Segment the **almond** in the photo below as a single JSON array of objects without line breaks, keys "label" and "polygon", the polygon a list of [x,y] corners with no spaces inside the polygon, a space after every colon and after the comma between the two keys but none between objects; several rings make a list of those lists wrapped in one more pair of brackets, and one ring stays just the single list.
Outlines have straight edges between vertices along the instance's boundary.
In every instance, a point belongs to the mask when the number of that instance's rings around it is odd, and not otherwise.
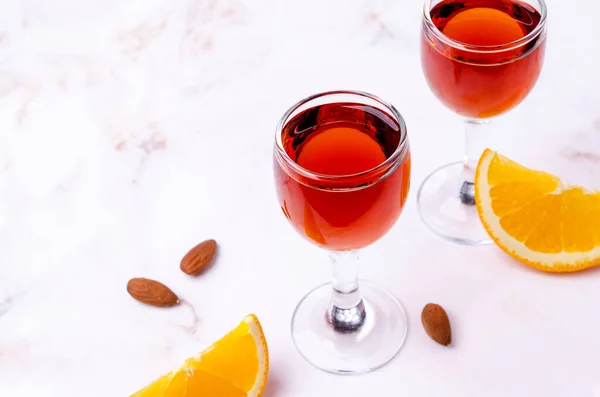
[{"label": "almond", "polygon": [[215,240],[211,239],[199,244],[190,250],[181,260],[180,267],[183,272],[189,275],[197,275],[203,271],[210,263],[217,249],[217,244]]},{"label": "almond", "polygon": [[127,291],[133,298],[145,304],[160,307],[169,307],[174,306],[180,303],[179,299],[173,291],[163,284],[154,280],[143,278],[132,278],[127,285]]},{"label": "almond", "polygon": [[449,319],[447,313],[440,305],[432,303],[428,303],[423,309],[421,316],[423,326],[426,332],[433,340],[442,345],[447,346],[451,345],[451,329]]}]

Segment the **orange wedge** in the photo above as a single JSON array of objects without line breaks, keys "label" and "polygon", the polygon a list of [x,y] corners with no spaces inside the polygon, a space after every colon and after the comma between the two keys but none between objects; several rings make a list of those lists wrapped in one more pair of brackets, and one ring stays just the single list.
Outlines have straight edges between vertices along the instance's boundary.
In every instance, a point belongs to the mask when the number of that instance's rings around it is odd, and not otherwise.
[{"label": "orange wedge", "polygon": [[526,168],[495,152],[488,149],[482,154],[477,167],[475,179],[475,192],[478,214],[485,228],[490,236],[500,248],[517,260],[536,269],[551,272],[573,272],[600,264],[600,192],[590,190],[577,186],[567,186],[557,177],[547,173]]},{"label": "orange wedge", "polygon": [[179,368],[161,377],[148,386],[135,393],[130,397],[258,397],[262,396],[267,380],[269,364],[267,344],[260,324],[256,316],[251,314],[246,317],[238,326],[218,341],[206,349],[197,356],[189,359]]}]

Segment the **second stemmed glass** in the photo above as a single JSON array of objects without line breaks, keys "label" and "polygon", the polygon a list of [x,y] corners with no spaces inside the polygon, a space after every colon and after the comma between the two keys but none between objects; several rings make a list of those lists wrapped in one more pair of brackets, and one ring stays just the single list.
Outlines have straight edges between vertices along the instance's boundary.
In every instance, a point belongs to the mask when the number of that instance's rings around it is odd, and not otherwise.
[{"label": "second stemmed glass", "polygon": [[524,99],[535,85],[541,70],[545,51],[546,25],[546,6],[543,0],[427,0],[424,7],[421,40],[421,60],[424,74],[431,90],[444,105],[465,118],[466,140],[464,160],[441,167],[427,177],[418,191],[418,211],[425,224],[437,234],[449,240],[466,245],[486,244],[492,242],[480,222],[475,206],[474,187],[474,172],[480,155],[485,146],[486,130],[491,118],[512,109]]},{"label": "second stemmed glass", "polygon": [[407,318],[402,306],[390,292],[373,284],[358,281],[358,250],[373,243],[386,234],[399,217],[405,203],[410,183],[410,151],[404,120],[395,108],[373,95],[352,91],[334,91],[310,97],[291,107],[281,120],[276,131],[274,155],[275,186],[281,210],[297,232],[312,243],[329,251],[333,269],[332,282],[319,286],[305,296],[295,310],[292,322],[292,335],[297,348],[305,359],[316,367],[326,371],[341,374],[363,373],[378,368],[391,360],[403,344],[407,331]]}]

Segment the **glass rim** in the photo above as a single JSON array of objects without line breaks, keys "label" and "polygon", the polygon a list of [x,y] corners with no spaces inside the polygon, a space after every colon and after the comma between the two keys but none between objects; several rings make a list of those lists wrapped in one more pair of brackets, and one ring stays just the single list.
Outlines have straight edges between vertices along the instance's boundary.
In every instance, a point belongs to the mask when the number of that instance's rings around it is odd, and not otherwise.
[{"label": "glass rim", "polygon": [[[353,90],[332,90],[311,95],[293,104],[283,115],[277,123],[275,141],[277,153],[277,158],[283,160],[287,166],[299,175],[305,178],[316,181],[335,182],[341,182],[358,178],[363,178],[375,174],[392,166],[398,161],[404,152],[408,142],[408,138],[405,120],[400,113],[394,106],[375,95],[361,91]],[[335,175],[324,174],[311,171],[301,166],[291,159],[283,147],[281,134],[283,129],[291,115],[298,109],[304,105],[319,98],[325,97],[335,95],[348,95],[368,98],[379,103],[388,110],[398,123],[400,128],[400,139],[398,145],[392,154],[384,161],[375,167],[368,170],[353,174]],[[388,176],[386,172],[382,177]]]},{"label": "glass rim", "polygon": [[532,31],[525,36],[517,40],[504,44],[488,46],[468,44],[451,38],[447,36],[440,30],[437,27],[431,18],[431,5],[434,0],[426,0],[423,9],[423,18],[429,30],[440,40],[451,47],[471,52],[484,53],[492,53],[512,50],[522,46],[528,43],[540,35],[544,30],[547,18],[547,6],[544,0],[537,0],[541,6],[539,10],[541,17],[539,23]]}]

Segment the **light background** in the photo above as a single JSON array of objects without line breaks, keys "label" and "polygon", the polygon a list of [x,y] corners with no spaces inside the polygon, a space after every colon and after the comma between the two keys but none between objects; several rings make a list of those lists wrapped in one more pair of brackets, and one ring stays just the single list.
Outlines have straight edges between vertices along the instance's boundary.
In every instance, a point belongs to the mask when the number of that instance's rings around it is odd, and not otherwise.
[{"label": "light background", "polygon": [[[0,297],[0,396],[127,396],[235,326],[247,312],[255,312],[262,321],[270,347],[272,369],[266,397],[347,396],[379,395],[461,397],[600,396],[600,271],[564,276],[544,275],[517,264],[494,247],[470,248],[450,244],[432,235],[418,219],[415,200],[417,188],[429,171],[462,156],[461,121],[430,94],[421,72],[418,51],[422,1],[414,0],[251,0],[84,0],[0,0]],[[289,333],[289,320],[296,303],[309,289],[328,278],[327,256],[293,233],[276,204],[272,176],[272,149],[275,124],[290,104],[314,92],[339,88],[369,91],[395,104],[407,121],[413,156],[412,188],[407,206],[395,228],[379,242],[363,251],[361,276],[388,286],[403,302],[409,315],[409,337],[399,356],[386,367],[369,375],[351,378],[328,375],[309,366],[295,351]],[[591,0],[567,1],[550,0],[546,63],[536,88],[520,107],[495,121],[489,144],[528,166],[545,168],[573,182],[600,188],[600,92],[598,16],[600,3]],[[160,279],[193,305],[200,319],[193,332],[193,315],[187,306],[161,311],[138,304],[125,293],[126,281],[134,275]],[[420,327],[420,310],[429,301],[446,306],[453,324],[454,346],[448,350],[431,342]],[[221,246],[216,265],[202,278],[190,279],[178,271],[179,260],[191,246],[207,238],[216,238]]]}]

